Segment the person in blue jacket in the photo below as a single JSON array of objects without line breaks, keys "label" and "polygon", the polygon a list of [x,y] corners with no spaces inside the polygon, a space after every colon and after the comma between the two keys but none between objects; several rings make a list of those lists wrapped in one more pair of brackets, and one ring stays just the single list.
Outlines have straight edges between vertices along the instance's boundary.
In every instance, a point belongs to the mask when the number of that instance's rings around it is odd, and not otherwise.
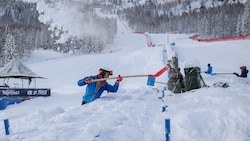
[{"label": "person in blue jacket", "polygon": [[110,75],[113,75],[113,72],[110,70],[106,68],[100,68],[99,73],[99,74],[95,76],[91,76],[85,77],[84,78],[79,80],[78,82],[78,86],[82,86],[87,85],[86,88],[86,93],[83,95],[82,100],[82,105],[86,104],[87,103],[91,102],[99,98],[100,98],[105,89],[108,92],[117,92],[119,87],[119,83],[122,81],[122,77],[119,75],[117,78],[117,80],[114,85],[110,85],[106,80],[97,81],[95,82],[92,80],[104,78],[109,78]]},{"label": "person in blue jacket", "polygon": [[238,73],[232,73],[239,77],[247,78],[247,73],[250,71],[248,71],[246,66],[242,66],[240,67],[241,71],[241,72],[240,76]]},{"label": "person in blue jacket", "polygon": [[204,72],[207,74],[212,74],[212,68],[211,64],[206,65],[208,66],[207,71]]}]

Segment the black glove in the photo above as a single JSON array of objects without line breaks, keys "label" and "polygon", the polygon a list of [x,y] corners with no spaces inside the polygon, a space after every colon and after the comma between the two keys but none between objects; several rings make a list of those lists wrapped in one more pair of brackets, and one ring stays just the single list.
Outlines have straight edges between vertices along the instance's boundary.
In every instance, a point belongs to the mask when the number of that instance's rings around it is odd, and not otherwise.
[{"label": "black glove", "polygon": [[233,74],[239,77],[239,74],[234,72]]}]

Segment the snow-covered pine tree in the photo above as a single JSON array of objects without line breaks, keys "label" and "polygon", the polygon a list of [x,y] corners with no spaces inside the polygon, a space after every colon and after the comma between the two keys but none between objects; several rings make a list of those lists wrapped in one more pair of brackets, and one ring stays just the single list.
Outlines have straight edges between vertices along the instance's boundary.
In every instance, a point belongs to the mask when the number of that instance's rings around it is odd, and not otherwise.
[{"label": "snow-covered pine tree", "polygon": [[248,1],[250,0],[246,1],[245,5],[245,9],[243,14],[242,17],[242,34],[245,35],[249,35],[250,33],[250,1]]},{"label": "snow-covered pine tree", "polygon": [[15,40],[13,35],[8,33],[6,36],[5,40],[4,49],[4,64],[8,63],[9,62],[14,58],[17,53],[17,47],[15,43]]}]

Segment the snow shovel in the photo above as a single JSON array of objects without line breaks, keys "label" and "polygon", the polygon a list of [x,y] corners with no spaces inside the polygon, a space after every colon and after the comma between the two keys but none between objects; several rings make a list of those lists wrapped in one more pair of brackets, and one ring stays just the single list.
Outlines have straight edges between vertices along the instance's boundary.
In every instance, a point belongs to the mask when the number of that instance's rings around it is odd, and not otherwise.
[{"label": "snow shovel", "polygon": [[[129,78],[144,77],[148,77],[148,80],[147,85],[154,86],[155,81],[155,77],[157,77],[161,75],[167,70],[168,70],[168,67],[165,67],[163,68],[155,74],[149,74],[137,75],[123,76],[121,77],[125,78]],[[105,80],[113,79],[117,79],[119,77],[111,77],[107,78],[105,78],[95,79],[91,81],[94,82]]]},{"label": "snow shovel", "polygon": [[[155,81],[155,77],[157,77],[161,75],[166,71],[168,70],[168,67],[164,67],[164,68],[157,72],[156,74],[152,75],[148,75],[148,78],[147,85],[152,86],[154,86]],[[157,81],[156,83],[158,83]]]}]

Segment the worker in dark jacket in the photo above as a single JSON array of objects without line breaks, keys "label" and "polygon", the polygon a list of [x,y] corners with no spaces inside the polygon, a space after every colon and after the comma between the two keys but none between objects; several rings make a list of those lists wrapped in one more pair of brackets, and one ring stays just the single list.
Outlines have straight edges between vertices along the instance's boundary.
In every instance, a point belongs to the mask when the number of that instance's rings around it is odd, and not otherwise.
[{"label": "worker in dark jacket", "polygon": [[[106,83],[106,78],[109,78],[109,75],[112,75],[113,73],[112,71],[106,68],[102,68],[99,70],[99,74],[95,76],[89,76],[79,80],[78,82],[78,86],[82,86],[87,85],[86,89],[86,93],[85,94],[82,98],[82,105],[93,101],[100,97],[104,91],[105,90],[108,92],[117,92],[119,87],[119,83],[122,81],[122,77],[119,75],[117,78],[117,80],[114,85],[110,85],[107,81]],[[95,81],[95,79],[101,79],[104,78],[104,80]]]},{"label": "worker in dark jacket", "polygon": [[247,73],[250,71],[248,71],[246,66],[242,66],[240,67],[241,71],[241,72],[240,76],[238,73],[232,73],[238,76],[239,77],[247,78]]},{"label": "worker in dark jacket", "polygon": [[178,93],[185,92],[185,89],[184,80],[179,68],[177,69],[179,70],[175,70],[175,68],[170,68],[170,70],[171,76],[167,83],[168,89],[169,90],[173,92],[174,93]]}]

